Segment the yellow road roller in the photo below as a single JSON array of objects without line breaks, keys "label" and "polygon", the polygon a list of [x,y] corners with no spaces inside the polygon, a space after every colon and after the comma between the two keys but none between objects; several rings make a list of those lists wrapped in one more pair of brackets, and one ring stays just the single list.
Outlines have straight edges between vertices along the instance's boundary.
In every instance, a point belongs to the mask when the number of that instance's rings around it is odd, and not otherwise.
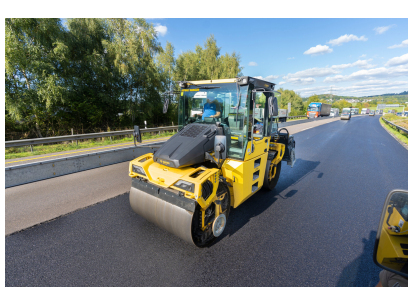
[{"label": "yellow road roller", "polygon": [[[178,109],[178,117],[179,131],[154,152],[143,155],[131,161],[129,167],[129,175],[132,179],[130,194],[130,205],[136,213],[184,240],[198,247],[206,247],[224,232],[231,208],[236,208],[261,189],[273,190],[279,178],[282,160],[292,167],[295,162],[295,141],[285,128],[278,129],[278,100],[281,93],[274,91],[275,84],[256,78],[244,76],[239,78],[197,81],[179,81],[180,90],[174,93],[179,96]],[[139,128],[135,128],[134,138],[140,143],[141,139]],[[165,99],[164,112],[168,109],[169,100]]]}]

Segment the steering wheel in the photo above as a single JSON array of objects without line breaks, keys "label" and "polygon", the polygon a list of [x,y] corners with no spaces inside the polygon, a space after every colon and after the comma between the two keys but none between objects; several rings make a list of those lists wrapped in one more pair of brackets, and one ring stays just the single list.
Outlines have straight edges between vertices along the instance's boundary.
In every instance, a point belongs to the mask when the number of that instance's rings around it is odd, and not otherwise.
[{"label": "steering wheel", "polygon": [[287,133],[287,140],[289,137],[289,131],[285,128],[281,128],[278,130],[278,134],[282,133],[281,132],[281,130],[285,130]]}]

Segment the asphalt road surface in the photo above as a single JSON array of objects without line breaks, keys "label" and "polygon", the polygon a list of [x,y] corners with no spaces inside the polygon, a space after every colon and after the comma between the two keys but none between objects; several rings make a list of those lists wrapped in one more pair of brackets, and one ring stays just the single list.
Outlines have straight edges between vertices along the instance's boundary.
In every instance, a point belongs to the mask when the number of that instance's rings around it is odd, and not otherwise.
[{"label": "asphalt road surface", "polygon": [[297,163],[291,168],[284,162],[276,190],[269,192],[260,191],[236,209],[232,210],[224,234],[209,248],[199,249],[162,230],[134,213],[130,207],[127,193],[6,237],[5,242],[5,286],[375,286],[378,281],[379,268],[372,261],[373,246],[381,211],[388,191],[397,188],[408,189],[408,152],[379,125],[379,117],[358,116],[348,121],[336,121],[295,134]]},{"label": "asphalt road surface", "polygon": [[[128,174],[129,161],[116,164],[102,167],[26,184],[8,188],[5,191],[5,233],[8,235],[44,222],[49,221],[55,218],[75,211],[127,192],[129,191],[131,183]],[[288,127],[289,132],[294,134],[303,130],[324,124],[338,119],[336,118],[308,122],[301,124]],[[27,162],[25,158],[18,160],[20,161]],[[78,151],[67,152],[70,153],[78,153]],[[48,159],[53,157],[45,155]],[[110,147],[103,147],[104,150]]]}]

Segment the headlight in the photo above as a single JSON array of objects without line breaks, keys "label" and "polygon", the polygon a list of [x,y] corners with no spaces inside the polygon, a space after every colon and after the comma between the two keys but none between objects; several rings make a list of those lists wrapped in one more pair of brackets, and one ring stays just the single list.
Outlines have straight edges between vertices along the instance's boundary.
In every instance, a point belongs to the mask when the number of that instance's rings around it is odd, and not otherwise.
[{"label": "headlight", "polygon": [[190,191],[190,192],[194,193],[195,185],[192,183],[183,180],[179,180],[173,185],[176,187],[182,189],[186,191]]},{"label": "headlight", "polygon": [[134,172],[141,175],[146,176],[146,174],[142,167],[136,165],[132,165],[132,168],[133,172]]}]

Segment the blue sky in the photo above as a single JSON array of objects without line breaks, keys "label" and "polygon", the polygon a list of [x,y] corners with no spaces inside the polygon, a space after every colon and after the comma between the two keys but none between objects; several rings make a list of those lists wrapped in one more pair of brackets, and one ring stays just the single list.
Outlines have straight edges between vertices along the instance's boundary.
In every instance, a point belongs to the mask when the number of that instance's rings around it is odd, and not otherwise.
[{"label": "blue sky", "polygon": [[276,83],[278,88],[290,89],[300,93],[303,98],[315,94],[330,93],[331,87],[334,94],[341,95],[362,96],[389,93],[398,93],[408,89],[407,77],[408,29],[407,18],[385,19],[258,19],[187,19],[174,18],[170,19],[147,19],[157,27],[159,40],[164,47],[168,40],[175,46],[175,57],[181,52],[195,49],[196,44],[202,45],[210,34],[214,35],[222,54],[236,52],[241,55],[242,74],[250,76],[260,77]]}]

